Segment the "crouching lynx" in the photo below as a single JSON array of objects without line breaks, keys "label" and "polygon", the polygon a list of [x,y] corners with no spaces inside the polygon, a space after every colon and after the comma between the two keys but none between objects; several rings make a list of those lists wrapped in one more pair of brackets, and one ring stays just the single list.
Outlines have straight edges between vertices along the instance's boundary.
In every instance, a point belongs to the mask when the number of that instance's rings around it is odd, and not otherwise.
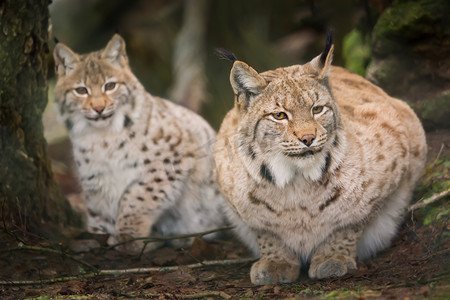
[{"label": "crouching lynx", "polygon": [[356,257],[365,258],[388,246],[397,229],[426,159],[426,144],[424,131],[419,120],[406,103],[390,97],[380,89],[361,77],[339,67],[331,67],[333,48],[329,34],[324,52],[308,63],[259,73],[229,53],[223,53],[234,62],[230,78],[235,97],[235,107],[226,115],[219,132],[215,152],[219,183],[229,202],[230,214],[243,223],[242,232],[245,240],[261,257],[252,267],[250,275],[252,283],[258,285],[291,282],[298,278],[301,263],[309,263],[309,278],[322,278],[343,275],[356,267]]},{"label": "crouching lynx", "polygon": [[[125,42],[119,35],[115,35],[103,50],[79,56],[63,44],[56,44],[54,55],[58,78],[55,89],[55,101],[61,118],[68,127],[73,147],[73,152],[85,198],[88,212],[87,227],[90,232],[110,234],[109,244],[126,241],[131,238],[200,232],[222,226],[225,221],[222,210],[222,197],[215,182],[214,163],[211,148],[215,140],[215,132],[201,117],[182,107],[147,93],[130,69],[125,49]],[[133,254],[140,251],[143,245],[142,240],[122,245],[119,250]],[[149,244],[146,250],[155,249]]]}]

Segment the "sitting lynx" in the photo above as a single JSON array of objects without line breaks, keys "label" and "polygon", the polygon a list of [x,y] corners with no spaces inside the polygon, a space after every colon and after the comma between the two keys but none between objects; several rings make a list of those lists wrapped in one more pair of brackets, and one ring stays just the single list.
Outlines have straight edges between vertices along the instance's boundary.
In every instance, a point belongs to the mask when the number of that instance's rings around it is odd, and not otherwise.
[{"label": "sitting lynx", "polygon": [[406,103],[390,97],[380,89],[361,77],[339,67],[331,67],[333,48],[329,34],[324,52],[307,64],[275,69],[260,74],[230,53],[223,54],[234,61],[230,79],[235,95],[235,106],[226,116],[219,131],[215,154],[219,184],[229,200],[230,215],[248,225],[245,239],[252,249],[259,251],[260,259],[251,268],[251,282],[257,285],[291,282],[298,278],[301,262],[310,262],[309,278],[322,278],[343,275],[356,267],[355,257],[366,258],[388,246],[397,229],[426,159],[426,144],[424,131],[419,120]]},{"label": "sitting lynx", "polygon": [[[58,79],[55,89],[55,99],[60,116],[69,129],[76,163],[88,210],[87,227],[90,232],[110,234],[109,245],[136,237],[200,232],[221,226],[225,221],[222,211],[222,197],[214,180],[214,163],[210,147],[215,140],[215,132],[201,117],[186,109],[147,93],[131,71],[125,50],[125,42],[119,35],[115,35],[103,50],[84,55],[78,55],[62,44],[56,44],[54,55]],[[130,253],[140,252],[143,245],[142,241],[123,244],[119,250]],[[149,244],[146,250],[155,249]]]}]

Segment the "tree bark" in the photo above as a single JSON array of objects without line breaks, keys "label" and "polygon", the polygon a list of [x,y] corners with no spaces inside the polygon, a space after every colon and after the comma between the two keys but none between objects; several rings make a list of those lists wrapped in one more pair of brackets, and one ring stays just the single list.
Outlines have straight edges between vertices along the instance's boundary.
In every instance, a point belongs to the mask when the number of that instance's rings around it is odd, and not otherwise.
[{"label": "tree bark", "polygon": [[50,0],[1,0],[0,5],[0,190],[0,224],[36,233],[43,230],[57,232],[56,228],[63,226],[78,224],[79,218],[71,209],[69,204],[63,197],[58,185],[54,182],[50,161],[47,155],[46,142],[43,135],[42,114],[47,103],[48,96],[46,55],[49,51],[48,43],[49,12],[48,7]]}]

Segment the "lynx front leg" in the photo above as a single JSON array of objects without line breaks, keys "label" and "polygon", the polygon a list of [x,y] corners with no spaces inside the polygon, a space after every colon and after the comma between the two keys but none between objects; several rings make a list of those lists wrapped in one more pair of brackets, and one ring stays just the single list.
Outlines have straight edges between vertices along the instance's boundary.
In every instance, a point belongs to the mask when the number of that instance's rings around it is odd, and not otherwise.
[{"label": "lynx front leg", "polygon": [[298,278],[300,269],[300,264],[296,255],[290,249],[286,248],[276,236],[268,232],[258,232],[256,235],[260,250],[260,260],[253,264],[250,275],[252,283],[256,285],[261,285],[293,282]]},{"label": "lynx front leg", "polygon": [[[154,193],[152,188],[142,184],[137,183],[126,190],[120,202],[119,212],[116,224],[116,234],[115,239],[119,242],[123,242],[128,241],[134,238],[144,238],[149,237],[152,230],[152,226],[156,223],[166,207],[163,204],[163,195],[158,195]],[[154,242],[146,244],[141,240],[135,240],[121,245],[117,247],[119,251],[130,254],[139,254],[145,245],[145,252],[158,248],[162,243],[158,242]]]},{"label": "lynx front leg", "polygon": [[362,230],[355,227],[353,228],[346,228],[333,233],[329,238],[318,247],[312,258],[308,274],[310,278],[315,278],[320,279],[335,276],[337,277],[345,275],[349,270],[358,268],[355,260],[356,256],[357,242],[362,234]]}]

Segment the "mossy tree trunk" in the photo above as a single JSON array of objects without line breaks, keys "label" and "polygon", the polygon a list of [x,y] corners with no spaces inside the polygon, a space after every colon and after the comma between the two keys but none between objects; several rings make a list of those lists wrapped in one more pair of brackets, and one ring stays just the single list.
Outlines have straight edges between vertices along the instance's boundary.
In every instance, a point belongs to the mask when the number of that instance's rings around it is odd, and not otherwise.
[{"label": "mossy tree trunk", "polygon": [[0,4],[0,188],[0,224],[36,233],[45,230],[56,233],[61,226],[76,224],[78,219],[71,209],[69,204],[63,197],[58,186],[53,180],[50,162],[46,150],[46,142],[43,136],[42,114],[47,103],[47,69],[46,56],[48,52],[49,0],[2,0]]}]

